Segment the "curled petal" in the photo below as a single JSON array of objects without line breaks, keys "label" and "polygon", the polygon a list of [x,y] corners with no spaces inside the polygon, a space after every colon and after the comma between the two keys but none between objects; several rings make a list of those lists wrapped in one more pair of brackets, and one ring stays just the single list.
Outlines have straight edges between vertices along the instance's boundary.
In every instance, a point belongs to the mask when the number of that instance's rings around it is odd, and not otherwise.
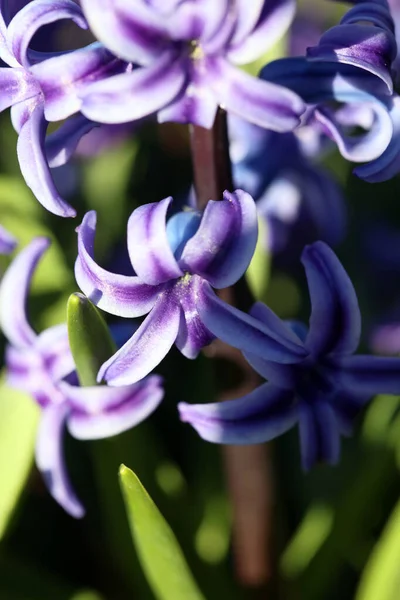
[{"label": "curled petal", "polygon": [[[250,11],[249,4],[246,0],[242,0],[238,3],[236,0],[236,4],[239,11],[238,24],[231,42],[231,48],[228,53],[228,59],[237,64],[246,64],[258,58],[271,47],[286,31],[293,19],[296,8],[296,4],[295,0],[271,0],[267,2],[253,1],[254,6]],[[257,20],[253,25],[249,31],[248,27],[251,22],[252,12],[255,14],[261,5],[262,9]],[[246,15],[248,12],[247,22],[249,23],[241,25],[241,17]]]},{"label": "curled petal", "polygon": [[66,324],[60,324],[47,329],[40,334],[36,339],[35,348],[40,354],[44,362],[44,365],[48,374],[53,381],[59,381],[75,370],[75,364],[71,352],[69,344],[67,327]]},{"label": "curled petal", "polygon": [[332,369],[332,377],[338,387],[344,389],[346,392],[360,396],[365,395],[370,398],[377,394],[387,394],[400,395],[400,358],[360,355],[354,356],[336,357],[331,361]]},{"label": "curled petal", "polygon": [[12,345],[17,347],[24,348],[33,344],[36,338],[36,334],[30,326],[27,319],[26,310],[26,300],[33,274],[40,259],[49,246],[50,242],[47,238],[37,237],[30,244],[21,251],[11,264],[4,276],[1,282],[0,291],[0,323],[4,334]]},{"label": "curled petal", "polygon": [[300,97],[285,87],[269,82],[258,79],[231,65],[227,61],[219,59],[209,59],[208,66],[210,81],[210,85],[221,107],[257,125],[279,132],[292,131],[300,122],[300,117],[306,108]]},{"label": "curled petal", "polygon": [[115,387],[104,386],[90,387],[83,387],[71,386],[64,382],[59,385],[73,407],[67,421],[69,431],[77,439],[99,439],[116,435],[131,428],[146,419],[159,405],[164,395],[161,377],[154,376],[145,379],[131,386]]},{"label": "curled petal", "polygon": [[12,51],[14,56],[22,66],[29,69],[30,63],[27,53],[29,45],[36,32],[43,26],[62,19],[72,19],[80,28],[87,29],[87,24],[80,8],[73,0],[52,0],[52,3],[47,0],[35,0],[35,2],[29,2],[19,11],[11,21],[7,30],[7,42],[8,46]]},{"label": "curled petal", "polygon": [[170,290],[159,294],[153,309],[130,339],[121,349],[102,365],[98,375],[98,380],[105,379],[109,385],[116,386],[129,385],[138,381],[150,373],[164,358],[174,343],[178,334],[182,314],[182,310]]},{"label": "curled petal", "polygon": [[180,419],[191,424],[202,438],[213,443],[232,444],[253,444],[268,441],[277,437],[285,432],[295,424],[297,416],[294,406],[294,400],[293,393],[270,384],[263,384],[252,392],[238,399],[209,404],[192,405],[184,403],[178,404]]},{"label": "curled petal", "polygon": [[305,267],[312,307],[309,332],[306,341],[306,346],[314,356],[331,353],[336,354],[351,354],[357,349],[361,332],[361,317],[356,294],[350,279],[334,252],[324,243],[320,241],[305,247],[302,256],[302,263]]},{"label": "curled petal", "polygon": [[202,295],[198,297],[197,309],[204,325],[217,337],[226,343],[243,351],[259,355],[265,359],[286,364],[301,362],[306,357],[308,353],[300,342],[293,341],[293,336],[285,330],[286,334],[282,335],[282,330],[268,327],[257,319],[240,311],[221,300],[209,286],[204,286]]},{"label": "curled petal", "polygon": [[67,472],[63,452],[63,442],[64,426],[69,410],[66,404],[59,405],[50,405],[43,410],[39,428],[36,446],[36,463],[38,468],[42,474],[49,492],[58,503],[71,515],[76,518],[82,518],[85,512],[83,507],[72,488]]},{"label": "curled petal", "polygon": [[63,200],[57,190],[52,177],[45,153],[45,139],[47,127],[47,123],[44,117],[43,106],[39,104],[34,108],[29,117],[21,128],[18,139],[17,148],[18,158],[22,174],[26,183],[41,204],[48,210],[54,214],[65,217],[74,217],[77,213],[68,203]]},{"label": "curled petal", "polygon": [[169,197],[159,202],[144,205],[134,210],[128,221],[128,250],[131,262],[139,278],[146,284],[155,285],[183,276],[183,272],[177,262],[168,241],[166,229],[166,215],[173,198]]},{"label": "curled petal", "polygon": [[82,137],[98,125],[80,114],[70,118],[66,121],[54,132],[46,136],[45,145],[47,159],[51,168],[58,167],[66,164],[75,151],[78,144]]},{"label": "curled petal", "polygon": [[92,120],[104,123],[120,123],[136,120],[151,114],[165,107],[178,96],[183,89],[186,81],[186,72],[181,60],[167,51],[153,64],[148,67],[137,68],[132,71],[110,77],[86,86],[82,92],[82,113]]},{"label": "curled petal", "polygon": [[36,81],[32,78],[31,74],[22,69],[5,67],[0,69],[0,85],[1,89],[0,100],[0,112],[15,104],[36,96],[41,92]]},{"label": "curled petal", "polygon": [[318,462],[324,462],[333,465],[338,462],[340,453],[340,433],[337,420],[334,411],[330,405],[326,403],[318,402],[314,404],[309,404],[305,402],[301,402],[298,407],[299,419],[300,444],[303,469],[307,471]]},{"label": "curled petal", "polygon": [[340,22],[342,24],[355,24],[364,22],[368,22],[389,32],[394,33],[395,29],[393,19],[390,13],[389,6],[387,0],[371,0],[367,1],[363,0],[351,8],[342,18]]},{"label": "curled petal", "polygon": [[180,263],[183,269],[195,273],[208,280],[213,287],[220,288],[228,287],[236,282],[246,270],[254,253],[258,234],[257,212],[255,203],[252,197],[241,189],[232,193],[224,192],[224,201],[209,201],[204,211],[199,228],[192,238],[188,240],[183,250]]},{"label": "curled petal", "polygon": [[91,211],[86,214],[78,231],[78,256],[75,266],[75,277],[80,288],[90,299],[95,305],[109,313],[125,317],[138,317],[150,311],[160,290],[157,286],[144,285],[138,277],[115,274],[105,270],[94,261],[94,245],[96,221],[96,211]]},{"label": "curled petal", "polygon": [[0,254],[8,254],[12,252],[15,248],[17,244],[16,240],[4,227],[0,225]]}]

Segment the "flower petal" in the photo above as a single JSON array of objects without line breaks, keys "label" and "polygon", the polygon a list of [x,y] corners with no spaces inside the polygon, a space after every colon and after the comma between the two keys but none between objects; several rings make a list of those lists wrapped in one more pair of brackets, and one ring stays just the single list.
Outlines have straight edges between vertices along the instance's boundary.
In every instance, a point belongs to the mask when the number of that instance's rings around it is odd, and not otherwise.
[{"label": "flower petal", "polygon": [[358,345],[361,333],[361,317],[356,294],[350,279],[334,252],[324,243],[320,241],[306,247],[302,254],[302,263],[305,267],[312,307],[309,332],[306,341],[306,346],[314,356],[325,354],[350,354],[354,352]]},{"label": "flower petal", "polygon": [[400,395],[400,358],[362,355],[356,356],[344,356],[336,357],[330,361],[332,368],[332,377],[338,387],[349,393],[359,395],[368,395],[369,398],[377,394],[387,394]]},{"label": "flower petal", "polygon": [[47,159],[50,167],[52,168],[61,166],[67,163],[70,158],[75,151],[78,144],[82,137],[94,128],[99,125],[91,121],[79,114],[70,118],[66,121],[54,132],[46,136],[45,145]]},{"label": "flower petal", "polygon": [[7,231],[4,227],[0,225],[0,254],[9,254],[15,249],[17,245],[17,241],[12,234]]},{"label": "flower petal", "polygon": [[258,233],[258,227],[256,206],[252,196],[241,190],[237,190],[233,193],[225,192],[223,201],[210,200],[204,211],[199,228],[192,238],[188,240],[184,248],[179,262],[183,270],[195,273],[208,280],[214,288],[224,288],[234,284],[245,272],[252,258],[256,245]]},{"label": "flower petal", "polygon": [[100,267],[93,258],[96,221],[96,211],[90,211],[85,215],[81,225],[78,229],[78,256],[75,266],[75,278],[80,288],[91,301],[102,310],[118,316],[129,317],[138,317],[150,311],[153,306],[160,291],[159,287],[146,285],[138,277],[115,274]]},{"label": "flower petal", "polygon": [[197,307],[200,295],[202,295],[204,287],[208,285],[204,280],[197,276],[192,276],[188,282],[184,281],[176,283],[176,289],[183,293],[178,292],[180,299],[180,303],[185,317],[181,319],[178,335],[175,343],[177,347],[185,357],[192,359],[196,358],[200,350],[209,344],[215,337],[204,325],[198,312]]},{"label": "flower petal", "polygon": [[292,131],[300,122],[300,117],[306,108],[301,98],[290,90],[282,86],[258,79],[231,65],[227,61],[220,59],[209,59],[207,67],[209,72],[210,84],[221,107],[257,125],[279,132]]},{"label": "flower petal", "polygon": [[178,334],[182,313],[181,308],[170,291],[166,291],[159,294],[153,309],[132,337],[121,349],[102,365],[98,375],[98,381],[105,379],[109,385],[115,386],[128,385],[135,383],[150,373],[164,358],[174,343]]},{"label": "flower petal", "polygon": [[75,438],[88,440],[105,438],[116,435],[133,427],[148,417],[159,405],[164,395],[161,378],[153,375],[131,386],[115,387],[104,386],[90,387],[71,386],[64,382],[59,385],[73,407],[67,421],[69,431]]},{"label": "flower petal", "polygon": [[46,370],[53,381],[59,381],[75,370],[75,364],[70,349],[68,336],[67,325],[63,323],[49,328],[42,332],[37,338],[35,344],[35,348],[40,354],[45,364]]},{"label": "flower petal", "polygon": [[302,462],[303,470],[308,471],[317,462],[324,462],[333,465],[338,462],[340,454],[340,433],[337,420],[333,410],[329,404],[321,402],[310,404],[306,402],[301,402],[298,406],[300,442]]},{"label": "flower petal", "polygon": [[17,347],[24,348],[33,344],[36,338],[36,334],[30,326],[27,319],[26,310],[26,300],[29,290],[33,274],[40,259],[49,246],[50,242],[47,238],[37,237],[17,255],[6,272],[1,282],[0,291],[0,323],[4,334],[12,345]]},{"label": "flower petal", "polygon": [[308,354],[302,345],[293,341],[293,336],[286,332],[283,336],[281,330],[271,329],[255,318],[229,305],[220,299],[209,286],[204,286],[202,295],[198,297],[197,309],[204,325],[217,337],[226,343],[243,351],[259,355],[265,359],[283,363],[292,363],[301,362]]},{"label": "flower petal", "polygon": [[77,25],[83,29],[87,29],[87,24],[80,7],[72,0],[53,0],[49,3],[48,0],[35,0],[35,2],[29,2],[14,16],[9,25],[7,31],[7,43],[13,54],[20,64],[26,68],[30,68],[30,61],[27,53],[29,45],[36,32],[43,26],[62,19],[72,19]]},{"label": "flower petal", "polygon": [[77,213],[70,205],[61,198],[55,186],[50,170],[45,153],[45,139],[47,127],[47,123],[44,117],[43,106],[39,104],[34,107],[30,115],[20,130],[17,145],[17,153],[21,171],[26,183],[40,203],[48,210],[54,214],[65,217],[74,217]]},{"label": "flower petal", "polygon": [[5,67],[0,69],[0,85],[1,89],[0,102],[0,112],[19,102],[23,101],[36,96],[40,93],[40,89],[36,81],[32,78],[31,74],[22,69]]},{"label": "flower petal", "polygon": [[134,210],[128,221],[128,251],[131,262],[139,278],[145,283],[151,285],[157,285],[180,277],[184,275],[175,258],[168,241],[166,229],[166,217],[168,209],[172,201],[171,196],[159,202],[146,204]]},{"label": "flower petal", "polygon": [[192,405],[179,402],[178,407],[181,421],[190,423],[202,438],[213,443],[232,444],[251,444],[260,443],[274,439],[288,430],[296,423],[297,413],[295,409],[293,393],[270,384],[263,384],[250,393],[238,399],[209,404],[202,404]]},{"label": "flower petal", "polygon": [[86,86],[82,92],[82,103],[81,112],[91,119],[103,123],[121,123],[136,120],[151,114],[165,107],[178,96],[183,89],[186,79],[186,72],[180,58],[168,52],[161,55],[155,63],[148,67],[137,68],[132,71],[110,77]]},{"label": "flower petal", "polygon": [[63,442],[64,424],[70,408],[65,404],[61,405],[50,405],[43,411],[39,427],[36,446],[36,463],[38,468],[42,474],[49,492],[58,503],[71,515],[76,518],[80,518],[84,516],[85,511],[72,488],[66,469],[62,446]]}]

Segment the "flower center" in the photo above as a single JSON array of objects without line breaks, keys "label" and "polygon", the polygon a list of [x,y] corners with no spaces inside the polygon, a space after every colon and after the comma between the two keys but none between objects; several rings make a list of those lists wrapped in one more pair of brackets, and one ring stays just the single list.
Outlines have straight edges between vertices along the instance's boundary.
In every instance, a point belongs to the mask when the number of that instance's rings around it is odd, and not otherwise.
[{"label": "flower center", "polygon": [[201,46],[200,45],[199,41],[195,40],[191,40],[189,43],[189,54],[190,58],[194,61],[197,61],[203,59],[205,55],[203,50]]}]

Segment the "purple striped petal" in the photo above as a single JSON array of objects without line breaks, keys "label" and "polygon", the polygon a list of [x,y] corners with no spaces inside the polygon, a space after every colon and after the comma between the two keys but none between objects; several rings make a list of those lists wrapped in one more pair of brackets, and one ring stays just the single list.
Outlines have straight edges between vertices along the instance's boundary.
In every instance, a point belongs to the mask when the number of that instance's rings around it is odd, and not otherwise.
[{"label": "purple striped petal", "polygon": [[298,95],[286,88],[276,84],[258,79],[231,65],[223,59],[208,59],[209,83],[220,105],[227,110],[259,126],[279,132],[292,131],[300,122],[300,117],[305,110],[306,106]]},{"label": "purple striped petal", "polygon": [[30,68],[30,61],[27,53],[29,45],[36,32],[43,26],[62,19],[72,19],[77,25],[83,29],[87,29],[87,24],[80,8],[73,0],[53,0],[50,2],[47,0],[35,0],[35,2],[30,2],[17,13],[10,23],[7,30],[7,43],[14,56],[23,67]]},{"label": "purple striped petal", "polygon": [[294,342],[290,333],[282,337],[281,332],[265,326],[262,322],[222,301],[209,286],[204,286],[202,295],[198,298],[197,309],[203,324],[217,337],[226,343],[243,351],[259,355],[266,359],[282,363],[294,363],[301,362],[308,354],[302,344]]},{"label": "purple striped petal", "polygon": [[37,237],[30,244],[21,251],[13,261],[2,279],[0,289],[0,323],[4,334],[12,345],[20,348],[24,348],[28,347],[34,343],[36,339],[36,334],[30,326],[27,319],[26,310],[26,300],[29,290],[33,274],[41,257],[50,245],[50,241],[46,238]]},{"label": "purple striped petal", "polygon": [[134,210],[128,221],[128,251],[131,262],[139,278],[145,283],[151,285],[157,285],[180,277],[184,275],[175,258],[168,241],[166,229],[166,217],[168,209],[172,201],[172,196],[158,202],[144,205]]},{"label": "purple striped petal", "polygon": [[69,344],[68,333],[66,324],[60,324],[47,329],[38,336],[35,343],[35,348],[40,354],[47,372],[50,377],[53,381],[59,381],[75,370],[75,364],[71,352]]},{"label": "purple striped petal", "polygon": [[[296,8],[296,4],[295,0],[269,0],[268,2],[252,1],[255,6],[250,10],[249,3],[245,0],[241,0],[235,3],[239,11],[238,22],[238,26],[232,39],[229,51],[227,55],[228,59],[237,64],[245,64],[254,61],[275,44],[276,41],[285,33],[293,19]],[[255,22],[249,31],[249,27],[252,19],[252,11],[255,17],[256,11],[260,4],[263,5],[262,10],[256,23]],[[247,19],[248,23],[241,26],[241,19]],[[244,17],[247,12],[249,17]]]},{"label": "purple striped petal", "polygon": [[294,425],[297,419],[297,411],[295,410],[293,393],[270,384],[263,384],[252,392],[238,399],[209,404],[202,404],[192,405],[179,402],[178,407],[181,421],[190,423],[202,438],[213,443],[232,444],[251,444],[260,443],[274,439],[288,430]]},{"label": "purple striped petal", "polygon": [[299,428],[302,465],[304,470],[308,471],[318,462],[323,462],[333,465],[338,462],[340,453],[340,433],[337,420],[330,404],[319,402],[312,404],[305,402],[300,402],[298,409]]},{"label": "purple striped petal", "polygon": [[224,191],[224,201],[209,200],[204,211],[199,228],[193,237],[189,239],[184,248],[179,262],[183,270],[195,273],[208,280],[214,288],[224,288],[234,284],[243,274],[246,270],[254,253],[258,235],[257,211],[255,203],[252,197],[241,189],[232,193]]},{"label": "purple striped petal", "polygon": [[174,343],[177,337],[182,317],[182,309],[170,290],[159,294],[153,309],[130,339],[121,349],[102,365],[98,375],[98,381],[105,379],[109,385],[115,386],[130,385],[138,381],[150,373],[164,358]]},{"label": "purple striped petal", "polygon": [[[93,81],[102,80],[106,82],[126,71],[126,64],[118,60],[100,43],[96,42],[84,48],[55,56],[32,66],[30,70],[40,85],[45,101],[45,116],[48,121],[55,121],[62,120],[79,111],[82,103],[81,94],[93,85]],[[59,78],[61,72],[64,76]]]},{"label": "purple striped petal", "polygon": [[209,344],[215,337],[203,324],[197,309],[199,298],[204,292],[204,287],[209,285],[198,276],[191,276],[188,281],[182,280],[176,284],[175,288],[180,298],[180,303],[184,313],[184,318],[181,320],[178,335],[175,343],[177,347],[185,357],[192,359],[196,358],[200,350]]},{"label": "purple striped petal", "polygon": [[71,386],[64,382],[59,385],[73,408],[67,420],[68,429],[75,438],[88,440],[106,438],[118,434],[131,428],[146,419],[159,405],[164,395],[161,377],[154,376],[145,379],[136,384],[125,387],[110,387],[106,386],[88,387]]},{"label": "purple striped petal", "polygon": [[36,446],[36,463],[38,468],[41,472],[50,493],[57,502],[72,516],[76,518],[82,518],[85,512],[72,487],[67,472],[63,452],[63,438],[65,421],[68,415],[69,409],[67,405],[63,404],[61,405],[50,405],[43,411],[39,427]]},{"label": "purple striped petal", "polygon": [[155,63],[148,67],[137,68],[132,71],[111,77],[86,86],[82,93],[82,113],[92,120],[104,123],[119,123],[137,120],[153,113],[165,107],[178,96],[183,89],[186,79],[185,68],[180,58],[176,58],[170,53],[164,53]]},{"label": "purple striped petal", "polygon": [[47,159],[50,167],[54,168],[66,164],[75,151],[82,137],[99,125],[91,121],[79,114],[70,118],[66,121],[54,132],[46,136],[45,145]]},{"label": "purple striped petal", "polygon": [[12,252],[17,246],[17,242],[13,235],[6,230],[1,224],[0,227],[0,254],[8,254]]},{"label": "purple striped petal", "polygon": [[236,21],[234,33],[231,40],[232,45],[238,44],[246,40],[249,35],[254,29],[259,20],[263,10],[264,5],[266,4],[265,0],[254,0],[250,3],[246,0],[235,0],[235,21]]},{"label": "purple striped petal", "polygon": [[98,39],[104,43],[114,54],[130,62],[138,63],[142,65],[147,65],[159,59],[160,55],[166,48],[169,41],[166,37],[165,20],[143,0],[137,0],[131,5],[125,1],[113,0],[81,0],[81,4],[91,29]]},{"label": "purple striped petal", "polygon": [[349,393],[354,394],[359,396],[366,395],[370,398],[377,394],[387,394],[400,395],[400,358],[362,355],[352,356],[336,357],[330,361],[332,368],[332,377],[338,387]]},{"label": "purple striped petal", "polygon": [[105,270],[94,261],[94,245],[96,222],[96,211],[89,211],[85,216],[78,230],[78,256],[75,266],[75,278],[80,288],[91,301],[102,310],[118,316],[129,317],[136,317],[144,315],[151,310],[160,291],[160,287],[145,285],[138,277],[115,274]]},{"label": "purple striped petal", "polygon": [[40,93],[40,89],[36,81],[32,78],[31,74],[22,69],[4,67],[6,68],[0,68],[0,86],[1,90],[0,99],[0,112],[15,104],[36,96]]},{"label": "purple striped petal", "polygon": [[43,105],[36,105],[20,131],[17,146],[17,153],[21,171],[26,183],[40,203],[48,210],[54,214],[65,217],[74,217],[77,213],[69,204],[62,199],[57,190],[52,177],[45,153],[45,139],[47,127],[47,123],[44,117]]},{"label": "purple striped petal", "polygon": [[306,341],[306,346],[314,356],[331,353],[336,354],[351,354],[357,349],[361,333],[361,317],[356,294],[350,279],[334,252],[323,242],[317,242],[306,247],[302,254],[302,263],[305,267],[312,307],[309,332]]}]

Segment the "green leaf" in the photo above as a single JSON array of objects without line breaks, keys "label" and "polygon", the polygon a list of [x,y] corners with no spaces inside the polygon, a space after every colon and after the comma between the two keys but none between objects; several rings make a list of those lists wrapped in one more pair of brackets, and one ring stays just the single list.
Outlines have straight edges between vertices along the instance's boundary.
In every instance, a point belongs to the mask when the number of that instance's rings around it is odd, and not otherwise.
[{"label": "green leaf", "polygon": [[39,409],[29,396],[7,386],[3,379],[0,384],[0,487],[1,491],[0,498],[0,539],[2,538],[12,515],[30,470],[33,460],[35,439],[39,413]]},{"label": "green leaf", "polygon": [[154,593],[158,600],[204,600],[191,574],[179,545],[171,529],[134,473],[122,464],[120,468],[120,483],[128,516],[132,536],[143,568]]},{"label": "green leaf", "polygon": [[400,587],[400,500],[392,513],[388,522],[379,540],[376,544],[362,576],[360,584],[356,596],[356,600],[398,600]]},{"label": "green leaf", "polygon": [[71,600],[102,600],[102,597],[98,594],[94,592],[90,591],[83,591],[73,595],[70,599]]},{"label": "green leaf", "polygon": [[87,297],[80,293],[74,293],[69,298],[67,306],[67,318],[69,342],[81,386],[92,386],[96,385],[96,378],[100,367],[116,350],[115,346],[107,326],[100,313]]}]

